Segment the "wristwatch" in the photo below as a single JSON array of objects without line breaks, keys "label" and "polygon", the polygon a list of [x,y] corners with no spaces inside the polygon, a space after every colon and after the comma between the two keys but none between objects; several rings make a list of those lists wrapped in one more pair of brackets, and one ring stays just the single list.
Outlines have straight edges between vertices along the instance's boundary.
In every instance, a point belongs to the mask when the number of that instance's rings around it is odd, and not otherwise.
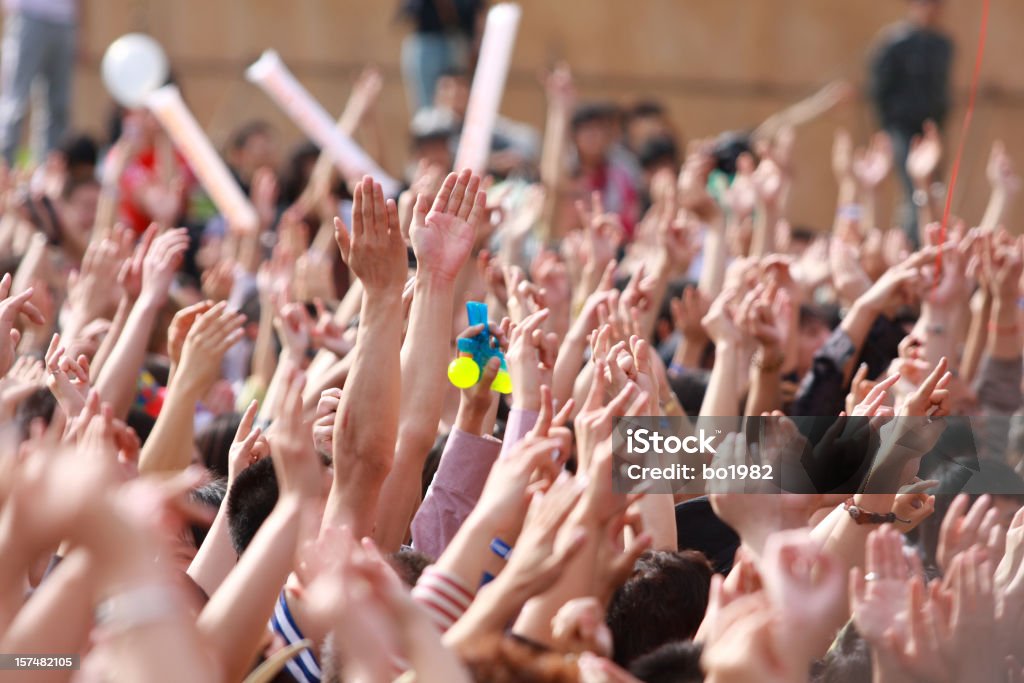
[{"label": "wristwatch", "polygon": [[857,506],[851,496],[844,504],[844,508],[848,513],[853,521],[858,525],[871,524],[873,525],[900,522],[905,523],[910,523],[910,520],[905,520],[898,518],[894,512],[884,514],[869,512]]}]

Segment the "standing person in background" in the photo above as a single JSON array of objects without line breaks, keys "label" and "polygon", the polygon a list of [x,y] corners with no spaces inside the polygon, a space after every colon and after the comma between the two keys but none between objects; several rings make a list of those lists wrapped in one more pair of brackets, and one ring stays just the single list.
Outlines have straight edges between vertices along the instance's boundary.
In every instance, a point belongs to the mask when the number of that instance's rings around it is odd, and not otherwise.
[{"label": "standing person in background", "polygon": [[942,0],[907,0],[908,11],[906,20],[885,29],[871,60],[869,78],[870,94],[876,108],[881,126],[891,138],[895,165],[906,192],[903,227],[912,245],[920,244],[917,232],[916,203],[926,201],[927,197],[915,196],[915,189],[906,168],[907,157],[912,139],[921,134],[926,121],[933,121],[941,127],[947,115],[950,104],[949,81],[954,48],[952,40],[940,30]]},{"label": "standing person in background", "polygon": [[410,108],[414,113],[421,108],[432,105],[437,81],[445,73],[454,69],[469,70],[471,65],[471,55],[475,45],[486,4],[485,0],[403,0],[400,13],[412,24],[413,32],[406,37],[403,43],[401,56],[403,77],[406,85]]},{"label": "standing person in background", "polygon": [[31,146],[34,158],[38,161],[58,145],[69,124],[69,111],[78,19],[77,0],[4,0],[5,16],[0,73],[0,149],[9,166],[14,161],[28,107],[32,86],[37,80],[45,86],[43,106],[34,116]]}]

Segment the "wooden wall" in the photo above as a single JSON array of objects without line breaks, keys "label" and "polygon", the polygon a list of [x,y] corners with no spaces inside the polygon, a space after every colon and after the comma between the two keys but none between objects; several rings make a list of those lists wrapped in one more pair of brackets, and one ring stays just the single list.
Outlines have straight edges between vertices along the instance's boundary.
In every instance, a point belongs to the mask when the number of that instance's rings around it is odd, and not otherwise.
[{"label": "wooden wall", "polygon": [[[522,0],[524,14],[504,104],[504,114],[540,125],[544,103],[537,75],[544,66],[563,58],[573,66],[581,95],[626,101],[652,95],[665,101],[686,137],[709,135],[725,128],[749,126],[830,79],[845,76],[861,84],[868,47],[881,26],[901,16],[904,3],[897,0]],[[408,115],[398,67],[400,45],[405,29],[394,15],[398,0],[87,0],[85,5],[74,113],[75,125],[100,132],[110,101],[98,79],[98,62],[107,44],[122,33],[139,30],[151,33],[165,45],[193,111],[218,143],[237,122],[260,116],[278,124],[285,143],[299,136],[268,99],[242,79],[242,69],[266,47],[274,47],[329,111],[340,111],[354,75],[364,63],[376,63],[387,79],[380,113],[389,132],[386,167],[401,169]],[[1024,127],[1018,124],[1024,105],[1024,43],[1017,34],[1024,23],[1024,4],[1018,0],[992,0],[992,18],[980,100],[969,140],[956,207],[970,220],[978,221],[988,192],[983,170],[992,138],[1004,138],[1020,166],[1024,168]],[[869,134],[873,120],[861,100],[805,129],[797,142],[798,184],[793,206],[794,220],[822,227],[830,222],[835,190],[828,163],[832,132],[837,125],[849,126],[861,140]],[[956,80],[959,105],[951,118],[951,131],[959,126],[980,18],[979,0],[947,0],[947,22],[957,42]],[[1015,222],[1024,218],[1024,208],[1015,208]],[[882,215],[892,204],[890,186]],[[951,149],[958,133],[946,135]]]}]

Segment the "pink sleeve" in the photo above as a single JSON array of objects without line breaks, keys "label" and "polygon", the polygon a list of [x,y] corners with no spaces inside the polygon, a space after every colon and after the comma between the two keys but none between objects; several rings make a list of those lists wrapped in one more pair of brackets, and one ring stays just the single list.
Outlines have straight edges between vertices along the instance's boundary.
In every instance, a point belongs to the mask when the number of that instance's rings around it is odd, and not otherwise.
[{"label": "pink sleeve", "polygon": [[505,432],[501,450],[502,457],[534,427],[539,415],[537,411],[519,409],[514,407],[510,412],[507,420]]},{"label": "pink sleeve", "polygon": [[501,447],[501,441],[489,436],[478,436],[454,428],[450,435],[443,451],[438,469],[423,501],[412,522],[413,546],[436,560],[443,552],[479,499],[491,467],[497,458]]}]

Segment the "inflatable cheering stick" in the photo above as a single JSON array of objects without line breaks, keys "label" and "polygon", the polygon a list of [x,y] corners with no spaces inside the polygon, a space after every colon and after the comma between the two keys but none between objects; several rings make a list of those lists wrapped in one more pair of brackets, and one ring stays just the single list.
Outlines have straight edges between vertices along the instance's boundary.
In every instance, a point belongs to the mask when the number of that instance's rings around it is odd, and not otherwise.
[{"label": "inflatable cheering stick", "polygon": [[470,301],[467,305],[468,321],[470,326],[483,325],[482,330],[476,336],[457,339],[458,357],[451,362],[448,368],[448,377],[452,384],[461,389],[469,388],[478,382],[485,366],[492,357],[499,358],[501,365],[498,373],[491,385],[491,389],[503,394],[510,394],[512,389],[506,361],[495,336],[489,331],[487,304]]}]

